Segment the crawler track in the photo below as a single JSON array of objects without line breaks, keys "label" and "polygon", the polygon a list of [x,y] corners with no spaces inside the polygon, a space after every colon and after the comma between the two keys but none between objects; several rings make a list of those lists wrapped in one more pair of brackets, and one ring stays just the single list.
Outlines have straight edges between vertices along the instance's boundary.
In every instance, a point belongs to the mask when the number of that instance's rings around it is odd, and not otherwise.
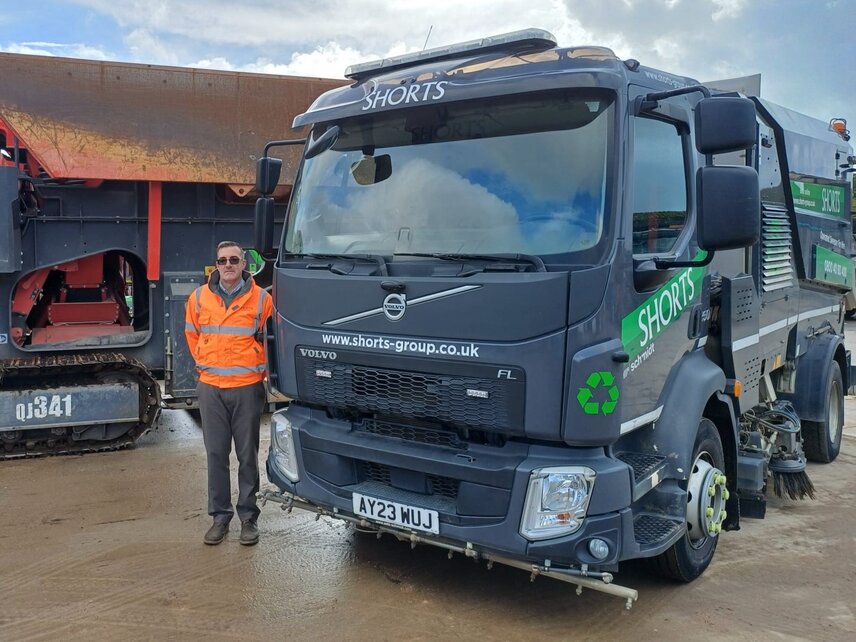
[{"label": "crawler track", "polygon": [[58,427],[7,431],[0,432],[0,460],[25,457],[33,457],[117,450],[131,445],[154,426],[160,411],[161,396],[158,384],[141,362],[118,353],[95,353],[89,354],[55,355],[0,361],[0,390],[28,389],[49,390],[55,386],[97,384],[108,382],[135,382],[139,384],[140,398],[140,416],[138,421],[106,427],[102,438],[94,439],[81,438],[86,430],[95,426]]}]

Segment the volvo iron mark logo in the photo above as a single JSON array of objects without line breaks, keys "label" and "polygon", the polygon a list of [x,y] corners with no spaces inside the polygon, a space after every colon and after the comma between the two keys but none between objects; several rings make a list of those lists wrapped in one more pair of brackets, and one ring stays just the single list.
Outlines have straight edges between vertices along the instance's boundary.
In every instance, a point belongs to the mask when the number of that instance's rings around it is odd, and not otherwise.
[{"label": "volvo iron mark logo", "polygon": [[383,311],[385,316],[391,321],[398,321],[404,316],[406,309],[406,295],[402,293],[392,293],[385,297],[383,304]]}]

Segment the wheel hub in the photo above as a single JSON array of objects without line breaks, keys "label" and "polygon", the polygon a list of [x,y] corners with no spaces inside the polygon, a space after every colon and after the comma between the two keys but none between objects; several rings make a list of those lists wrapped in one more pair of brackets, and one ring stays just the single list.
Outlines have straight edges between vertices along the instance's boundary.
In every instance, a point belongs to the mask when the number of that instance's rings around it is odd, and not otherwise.
[{"label": "wheel hub", "polygon": [[694,545],[700,543],[709,537],[715,537],[722,529],[722,525],[727,516],[725,506],[729,496],[729,492],[726,486],[727,479],[722,471],[700,456],[693,465],[693,471],[689,481],[687,513],[688,531],[689,538]]}]

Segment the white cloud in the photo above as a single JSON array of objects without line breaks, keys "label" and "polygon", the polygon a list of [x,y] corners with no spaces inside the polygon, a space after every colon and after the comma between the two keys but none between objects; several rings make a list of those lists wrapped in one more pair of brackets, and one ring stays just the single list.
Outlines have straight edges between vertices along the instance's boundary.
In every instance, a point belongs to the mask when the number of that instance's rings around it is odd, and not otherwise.
[{"label": "white cloud", "polygon": [[234,71],[235,67],[229,60],[221,56],[203,59],[189,64],[188,66],[196,68],[221,70],[230,71]]},{"label": "white cloud", "polygon": [[248,71],[254,71],[262,73],[340,78],[344,76],[345,68],[355,60],[359,58],[362,54],[355,49],[343,47],[337,43],[332,42],[319,46],[307,53],[295,52],[288,63],[280,64],[268,60],[260,59],[245,69]]},{"label": "white cloud", "polygon": [[168,65],[179,65],[181,62],[175,50],[171,48],[148,30],[140,28],[132,31],[123,40],[134,61]]},{"label": "white cloud", "polygon": [[652,45],[654,50],[660,58],[660,59],[669,63],[667,66],[673,68],[675,63],[681,60],[683,53],[681,45],[675,40],[668,37],[663,37],[655,40]]},{"label": "white cloud", "polygon": [[[87,7],[86,15],[69,24],[69,32],[85,27],[89,16],[114,20],[127,49],[117,52],[120,60],[341,78],[344,68],[354,63],[421,49],[430,30],[429,48],[528,27],[539,27],[554,32],[562,46],[599,45],[610,47],[621,58],[636,58],[644,65],[695,78],[705,78],[762,73],[769,98],[823,118],[834,106],[838,112],[856,103],[856,84],[848,54],[852,49],[852,27],[856,22],[856,0],[555,0],[410,0],[405,4],[383,0],[243,0],[81,0],[64,0],[63,4]],[[45,39],[29,35],[5,47],[6,51],[116,59],[89,37],[86,45],[38,42]],[[6,33],[19,33],[30,25],[20,22],[6,27]],[[15,17],[4,16],[0,20],[7,24]]]},{"label": "white cloud", "polygon": [[97,47],[80,43],[58,43],[34,41],[15,43],[4,46],[0,44],[0,52],[47,56],[57,56],[98,60],[109,60],[114,56]]},{"label": "white cloud", "polygon": [[735,18],[739,16],[743,9],[745,4],[745,0],[711,0],[712,2],[717,8],[712,15],[712,20],[717,21],[726,18]]},{"label": "white cloud", "polygon": [[537,1],[522,5],[516,0],[473,0],[463,3],[458,0],[413,0],[407,3],[392,3],[382,0],[318,0],[312,3],[287,3],[268,0],[237,4],[229,0],[129,0],[125,2],[110,0],[71,0],[76,3],[113,17],[122,29],[129,31],[142,29],[152,33],[179,37],[205,43],[246,47],[265,45],[276,47],[287,45],[305,50],[319,41],[334,40],[342,45],[363,51],[385,53],[391,43],[404,42],[407,48],[421,49],[432,26],[429,47],[532,26],[554,29],[571,17],[560,0]]}]

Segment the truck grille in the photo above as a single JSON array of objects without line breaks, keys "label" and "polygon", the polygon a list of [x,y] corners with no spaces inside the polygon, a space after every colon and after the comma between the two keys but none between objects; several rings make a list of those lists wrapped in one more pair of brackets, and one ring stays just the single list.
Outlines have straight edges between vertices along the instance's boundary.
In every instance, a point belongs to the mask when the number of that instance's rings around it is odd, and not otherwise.
[{"label": "truck grille", "polygon": [[366,419],[356,424],[356,429],[380,436],[393,438],[426,444],[442,446],[463,450],[467,449],[468,445],[460,439],[456,433],[452,432],[417,426],[401,424],[371,419]]},{"label": "truck grille", "polygon": [[399,370],[361,365],[322,361],[297,357],[298,389],[302,400],[322,404],[329,407],[343,408],[401,418],[409,418],[442,423],[448,425],[497,431],[518,432],[522,431],[523,401],[521,395],[512,388],[513,383],[504,380]]},{"label": "truck grille", "polygon": [[[373,481],[388,486],[393,486],[391,478],[391,471],[390,467],[376,463],[363,461],[358,464],[361,481]],[[458,492],[458,482],[452,479],[436,475],[426,474],[427,481],[430,494],[456,499]]]}]

